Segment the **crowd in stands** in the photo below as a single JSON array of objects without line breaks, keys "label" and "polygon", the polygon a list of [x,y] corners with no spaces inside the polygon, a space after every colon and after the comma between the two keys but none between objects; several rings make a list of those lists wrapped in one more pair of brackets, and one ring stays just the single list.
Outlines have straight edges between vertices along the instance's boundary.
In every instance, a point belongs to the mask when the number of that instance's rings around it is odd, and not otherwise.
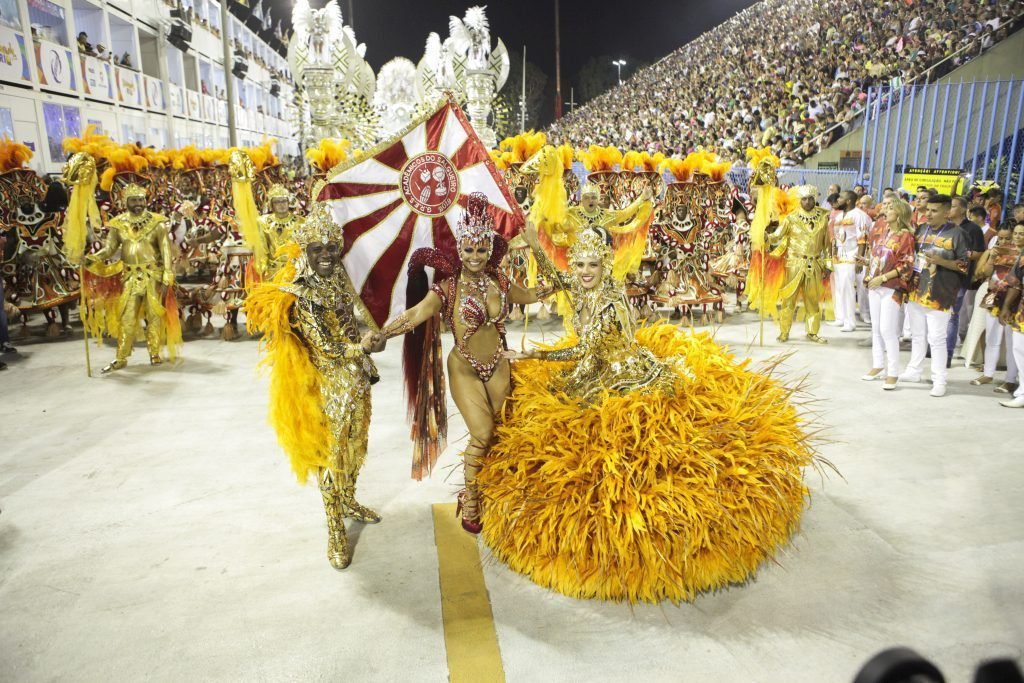
[{"label": "crowd in stands", "polygon": [[896,1],[846,0],[819,3],[814,0],[765,0],[749,8],[559,120],[549,131],[549,140],[581,146],[596,144],[684,155],[702,145],[743,166],[745,148],[770,146],[785,166],[794,166],[844,135],[865,109],[868,89],[873,86],[905,84],[933,79],[976,57],[1017,28],[1023,9],[1017,0],[970,3],[953,0]]}]

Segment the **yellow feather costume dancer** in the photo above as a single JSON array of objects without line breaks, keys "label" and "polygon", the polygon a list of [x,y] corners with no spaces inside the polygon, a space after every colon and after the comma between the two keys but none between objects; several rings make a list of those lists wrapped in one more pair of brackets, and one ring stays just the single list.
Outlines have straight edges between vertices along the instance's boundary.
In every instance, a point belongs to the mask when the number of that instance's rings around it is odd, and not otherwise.
[{"label": "yellow feather costume dancer", "polygon": [[[289,260],[272,278],[251,288],[244,306],[249,331],[262,334],[261,346],[268,353],[260,364],[271,369],[269,419],[299,481],[304,484],[312,474],[318,480],[328,520],[328,559],[336,569],[345,569],[352,559],[344,524],[346,516],[365,523],[379,522],[380,515],[355,501],[355,483],[366,456],[371,409],[370,386],[378,380],[377,370],[360,341],[354,310],[357,297],[340,263],[340,248],[334,236],[336,229],[325,204],[316,203],[308,219],[292,234],[296,241],[285,244],[279,252]],[[334,251],[337,261],[330,273],[323,273],[310,260],[317,250]]]},{"label": "yellow feather costume dancer", "polygon": [[780,291],[785,278],[785,258],[771,253],[766,244],[766,232],[770,225],[779,223],[784,216],[780,211],[792,211],[793,206],[789,203],[785,192],[777,187],[776,171],[780,165],[779,159],[767,148],[759,149],[747,148],[747,156],[753,171],[749,186],[758,188],[758,195],[750,230],[751,246],[751,260],[746,283],[746,291],[750,309],[761,311],[761,316],[776,317]]},{"label": "yellow feather costume dancer", "polygon": [[[581,206],[568,207],[567,195],[562,178],[566,153],[566,147],[555,148],[549,145],[544,147],[522,167],[522,173],[536,173],[540,177],[534,195],[535,199],[531,212],[531,220],[537,225],[544,250],[562,271],[567,267],[566,252],[575,242],[581,231],[590,230],[601,233],[614,247],[614,276],[621,281],[626,275],[639,267],[646,245],[648,228],[653,217],[653,204],[649,197],[641,197],[622,210],[606,209],[600,206],[600,193],[596,185],[587,183],[581,191]],[[590,150],[582,155],[589,170],[608,171],[623,159],[617,148],[591,146]]]},{"label": "yellow feather costume dancer", "polygon": [[[513,378],[515,388],[477,483],[484,498],[483,538],[496,557],[540,585],[572,597],[631,602],[688,601],[703,592],[745,582],[796,533],[808,495],[802,471],[816,459],[804,421],[791,399],[795,389],[735,358],[705,334],[691,335],[665,323],[634,332],[620,284],[606,276],[594,292],[574,283],[574,325],[581,335],[515,364]],[[610,263],[609,251],[593,239],[579,248],[602,256],[606,274]]]}]

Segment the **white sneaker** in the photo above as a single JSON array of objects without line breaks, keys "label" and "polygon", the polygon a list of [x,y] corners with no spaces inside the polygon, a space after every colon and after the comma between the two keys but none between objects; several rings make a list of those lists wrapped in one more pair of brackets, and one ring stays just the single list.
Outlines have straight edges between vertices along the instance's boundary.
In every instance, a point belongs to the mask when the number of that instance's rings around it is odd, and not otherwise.
[{"label": "white sneaker", "polygon": [[1000,405],[1005,407],[1012,408],[1024,408],[1024,396],[1009,400],[1000,402]]},{"label": "white sneaker", "polygon": [[946,389],[945,385],[933,385],[933,386],[930,392],[930,396],[935,397],[944,397],[946,394]]},{"label": "white sneaker", "polygon": [[921,383],[923,377],[919,374],[915,374],[910,372],[904,372],[898,376],[898,382]]}]

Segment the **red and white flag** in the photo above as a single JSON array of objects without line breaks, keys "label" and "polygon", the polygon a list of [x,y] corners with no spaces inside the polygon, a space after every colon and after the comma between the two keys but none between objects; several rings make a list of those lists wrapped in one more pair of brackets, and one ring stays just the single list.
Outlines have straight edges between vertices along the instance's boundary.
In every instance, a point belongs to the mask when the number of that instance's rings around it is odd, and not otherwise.
[{"label": "red and white flag", "polygon": [[412,252],[421,247],[435,247],[456,253],[455,225],[472,191],[486,194],[496,231],[508,240],[521,230],[525,217],[462,110],[450,97],[435,112],[417,119],[401,134],[358,159],[353,159],[334,170],[316,199],[327,202],[344,238],[343,261],[352,283],[379,327],[406,309],[407,269]]}]

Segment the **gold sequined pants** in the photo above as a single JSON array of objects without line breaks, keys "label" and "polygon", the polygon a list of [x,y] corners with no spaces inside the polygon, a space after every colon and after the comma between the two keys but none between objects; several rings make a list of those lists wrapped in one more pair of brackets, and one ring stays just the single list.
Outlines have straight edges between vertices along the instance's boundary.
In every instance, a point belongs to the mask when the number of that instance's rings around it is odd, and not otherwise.
[{"label": "gold sequined pants", "polygon": [[798,258],[788,260],[786,270],[786,285],[782,292],[783,296],[779,318],[779,327],[782,336],[788,337],[799,298],[803,300],[807,334],[817,335],[820,329],[821,317],[820,305],[823,295],[822,271],[817,259]]},{"label": "gold sequined pants", "polygon": [[145,317],[147,347],[151,357],[159,356],[162,342],[162,330],[164,311],[159,295],[160,269],[153,266],[135,266],[126,264],[122,278],[123,290],[118,303],[120,328],[116,360],[124,362],[131,355],[141,317]]}]

